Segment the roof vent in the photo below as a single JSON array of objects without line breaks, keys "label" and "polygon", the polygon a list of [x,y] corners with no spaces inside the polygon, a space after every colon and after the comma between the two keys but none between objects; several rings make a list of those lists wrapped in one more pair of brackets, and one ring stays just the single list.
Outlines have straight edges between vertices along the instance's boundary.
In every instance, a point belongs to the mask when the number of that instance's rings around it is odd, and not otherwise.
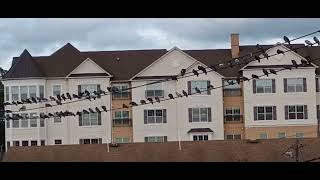
[{"label": "roof vent", "polygon": [[120,61],[120,58],[118,57],[117,56],[116,61]]}]

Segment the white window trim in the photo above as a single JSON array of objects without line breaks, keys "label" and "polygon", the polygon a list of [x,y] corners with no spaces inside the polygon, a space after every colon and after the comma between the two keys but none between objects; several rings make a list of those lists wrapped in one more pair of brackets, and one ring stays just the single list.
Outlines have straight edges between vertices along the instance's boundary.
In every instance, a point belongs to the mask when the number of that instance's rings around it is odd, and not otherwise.
[{"label": "white window trim", "polygon": [[271,82],[271,92],[265,92],[266,87],[265,89],[266,86],[263,86],[263,92],[258,92],[258,86],[256,83],[256,94],[272,94],[272,91],[274,87],[272,85],[272,80],[274,79],[270,79],[266,78],[267,79],[257,79],[256,82],[257,84],[257,81],[264,80],[270,80]]},{"label": "white window trim", "polygon": [[[303,78],[305,77],[297,77],[293,78],[286,78],[287,80],[287,87],[285,88],[287,88],[287,92],[284,93],[303,93],[304,92],[303,89],[304,88],[303,85]],[[288,86],[288,80],[291,79],[302,79],[302,91],[300,92],[298,92],[296,91],[297,85],[296,83],[294,87],[295,89],[296,90],[292,92],[288,90],[289,89]]]},{"label": "white window trim", "polygon": [[[274,121],[273,118],[274,120],[273,114],[274,114],[273,110],[273,106],[277,106],[275,105],[256,105],[253,107],[257,107],[257,120],[253,120],[256,122],[265,122]],[[272,119],[270,120],[266,120],[266,113],[267,115],[266,111],[266,107],[269,107],[267,106],[271,107],[272,111],[271,115],[272,113]],[[264,120],[259,120],[258,116],[259,112],[258,114],[258,108],[260,107],[264,107]],[[262,114],[261,112],[260,114]]]},{"label": "white window trim", "polygon": [[52,84],[51,87],[51,94],[54,98],[55,97],[54,92],[54,88],[53,90],[54,86],[60,86],[60,96],[62,93],[62,85],[60,84]]},{"label": "white window trim", "polygon": [[[144,125],[163,125],[167,123],[163,123],[163,109],[166,109],[164,108],[159,108],[155,109],[144,109],[147,110],[147,124]],[[157,116],[156,115],[156,110],[161,110],[162,112],[162,122],[160,123],[156,123],[156,119],[155,118],[155,123],[148,123],[148,116],[149,118],[148,113],[149,110],[153,110],[154,112],[154,117],[159,117]]]},{"label": "white window trim", "polygon": [[[212,94],[208,94],[207,91],[202,91],[201,94],[194,92],[192,92],[192,82],[199,81],[205,81],[206,82],[210,80],[204,80],[200,79],[202,80],[191,80],[191,88],[190,86],[191,90],[190,88],[191,96],[209,96]],[[207,89],[208,91],[208,86]],[[201,92],[201,89],[200,90]]]},{"label": "white window trim", "polygon": [[[191,123],[197,124],[197,123],[201,124],[206,123],[211,123],[209,122],[208,109],[210,107],[194,107],[190,108],[192,109],[192,122]],[[199,122],[194,122],[193,119],[193,109],[194,109],[197,108],[199,109]],[[202,108],[207,109],[207,121],[201,121],[201,110],[200,109]]]},{"label": "white window trim", "polygon": [[[304,115],[305,111],[304,113],[305,109],[304,111],[304,105],[298,104],[300,105],[288,105],[288,119],[285,121],[290,121],[299,120],[297,121],[301,120],[299,121],[303,120],[307,120],[308,119],[304,119],[305,113]],[[296,118],[294,119],[290,119],[289,115],[290,113],[289,108],[290,110],[290,106],[295,106],[295,112],[294,113],[296,114]],[[298,119],[297,112],[297,106],[302,106],[303,110],[302,112],[303,114],[303,118],[302,119]]]},{"label": "white window trim", "polygon": [[90,125],[83,125],[83,117],[84,117],[82,114],[81,118],[82,122],[82,126],[78,126],[80,127],[89,128],[102,127],[103,126],[102,123],[102,113],[101,116],[101,125],[99,125],[99,121],[98,118],[99,120],[98,116],[98,112],[96,112],[97,114],[97,125],[91,125],[91,121],[90,114],[93,114],[89,112],[89,117]]}]

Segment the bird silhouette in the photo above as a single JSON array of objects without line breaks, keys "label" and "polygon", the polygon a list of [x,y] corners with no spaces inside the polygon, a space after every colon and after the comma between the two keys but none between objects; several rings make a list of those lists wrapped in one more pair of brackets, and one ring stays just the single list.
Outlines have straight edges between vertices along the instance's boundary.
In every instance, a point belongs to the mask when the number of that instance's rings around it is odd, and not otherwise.
[{"label": "bird silhouette", "polygon": [[284,69],[292,70],[290,69],[293,69],[289,66],[284,66]]},{"label": "bird silhouette", "polygon": [[37,104],[37,100],[33,97],[31,98],[32,102]]},{"label": "bird silhouette", "polygon": [[305,60],[301,59],[301,64],[306,65],[309,63]]},{"label": "bird silhouette", "polygon": [[70,112],[68,113],[72,116],[76,116],[77,115],[72,112]]},{"label": "bird silhouette", "polygon": [[195,87],[195,91],[200,94],[201,94],[201,92],[199,88],[197,87]]},{"label": "bird silhouette", "polygon": [[284,56],[284,51],[283,51],[279,49],[277,50],[277,54],[283,54]]},{"label": "bird silhouette", "polygon": [[76,115],[81,116],[82,114],[82,113],[78,111],[77,110]]},{"label": "bird silhouette", "polygon": [[56,100],[54,97],[50,96],[49,99],[53,101],[57,101]]},{"label": "bird silhouette", "polygon": [[89,111],[88,111],[84,109],[83,112],[87,114],[89,114]]},{"label": "bird silhouette", "polygon": [[107,87],[107,90],[110,92],[112,92],[112,88],[111,87]]},{"label": "bird silhouette", "polygon": [[27,100],[26,98],[26,102],[30,104],[32,104],[32,102],[29,97]]},{"label": "bird silhouette", "polygon": [[309,66],[312,62],[312,60],[310,56],[306,56],[305,58],[308,62]]},{"label": "bird silhouette", "polygon": [[90,92],[85,89],[84,94],[85,92],[86,96],[90,96]]},{"label": "bird silhouette", "polygon": [[277,72],[273,69],[269,69],[270,73],[275,74],[276,76]]},{"label": "bird silhouette", "polygon": [[95,113],[96,112],[92,110],[94,109],[89,108],[89,110],[91,113]]},{"label": "bird silhouette", "polygon": [[54,117],[55,116],[51,113],[48,113],[49,118],[50,117]]},{"label": "bird silhouette", "polygon": [[62,94],[61,97],[65,102],[66,98],[64,94]]},{"label": "bird silhouette", "polygon": [[313,43],[308,40],[305,40],[305,42],[307,45],[308,46],[313,46]]},{"label": "bird silhouette", "polygon": [[186,69],[181,69],[181,73],[180,71],[181,76],[184,76],[186,72]]},{"label": "bird silhouette", "polygon": [[260,64],[260,57],[256,55],[255,54],[255,58],[254,56],[255,60],[257,60]]},{"label": "bird silhouette", "polygon": [[72,97],[75,98],[81,99],[81,97],[75,94],[73,94]]},{"label": "bird silhouette", "polygon": [[237,76],[236,80],[238,84],[240,84],[240,80],[241,81],[239,76],[238,78]]},{"label": "bird silhouette", "polygon": [[187,97],[188,97],[188,93],[184,90],[182,90],[183,95]]},{"label": "bird silhouette", "polygon": [[160,102],[160,101],[159,97],[155,97],[155,99],[159,104]]},{"label": "bird silhouette", "polygon": [[283,40],[290,45],[290,41],[288,37],[287,36],[283,36]]},{"label": "bird silhouette", "polygon": [[17,104],[23,104],[23,102],[17,101]]},{"label": "bird silhouette", "polygon": [[179,93],[177,91],[176,94],[178,97],[182,97],[184,96]]},{"label": "bird silhouette", "polygon": [[252,74],[252,78],[256,79],[260,79],[258,78],[260,77],[254,74]]},{"label": "bird silhouette", "polygon": [[61,101],[56,100],[56,104],[58,105],[62,105]]},{"label": "bird silhouette", "polygon": [[10,110],[5,110],[6,113],[12,113],[12,111]]},{"label": "bird silhouette", "polygon": [[317,37],[313,37],[313,39],[315,42],[316,43],[320,46],[320,42],[318,38]]},{"label": "bird silhouette", "polygon": [[13,104],[17,106],[18,105],[17,102],[13,101],[12,100],[12,104]]},{"label": "bird silhouette", "polygon": [[125,108],[130,108],[125,104],[123,104],[122,107]]},{"label": "bird silhouette", "polygon": [[153,104],[153,99],[151,98],[147,98],[148,101],[152,103],[150,104]]},{"label": "bird silhouette", "polygon": [[291,60],[291,61],[293,65],[294,66],[296,67],[294,68],[298,68],[298,66],[299,66],[295,60]]},{"label": "bird silhouette", "polygon": [[106,106],[102,106],[100,107],[104,110],[103,111],[107,112]]},{"label": "bird silhouette", "polygon": [[7,105],[11,105],[11,103],[7,102],[5,102],[4,105],[7,106]]},{"label": "bird silhouette", "polygon": [[19,111],[25,111],[26,110],[26,106],[23,106],[19,108]]},{"label": "bird silhouette", "polygon": [[170,99],[174,99],[174,98],[173,94],[169,93],[171,94],[168,94],[168,96]]},{"label": "bird silhouette", "polygon": [[196,70],[193,69],[192,71],[194,75],[196,75],[198,78],[199,74]]},{"label": "bird silhouette", "polygon": [[72,100],[72,98],[70,94],[70,93],[67,92],[66,94],[69,100]]},{"label": "bird silhouette", "polygon": [[47,102],[49,100],[46,98],[42,98],[42,101]]},{"label": "bird silhouette", "polygon": [[266,69],[262,69],[263,73],[268,77],[269,73]]},{"label": "bird silhouette", "polygon": [[128,103],[132,106],[137,106],[138,104],[132,101],[133,102]]},{"label": "bird silhouette", "polygon": [[206,75],[207,75],[206,67],[205,69],[204,67],[199,65],[198,68],[200,70]]},{"label": "bird silhouette", "polygon": [[62,100],[60,95],[58,93],[57,98],[60,102]]},{"label": "bird silhouette", "polygon": [[171,80],[178,80],[176,76],[171,76]]},{"label": "bird silhouette", "polygon": [[268,60],[269,56],[267,53],[263,53],[262,55]]},{"label": "bird silhouette", "polygon": [[97,107],[95,107],[96,112],[101,113],[101,110]]},{"label": "bird silhouette", "polygon": [[141,105],[142,104],[146,104],[146,101],[144,100],[140,100]]},{"label": "bird silhouette", "polygon": [[7,114],[6,116],[6,120],[12,120],[13,118]]},{"label": "bird silhouette", "polygon": [[38,97],[36,97],[36,100],[39,102],[41,102],[42,99]]}]

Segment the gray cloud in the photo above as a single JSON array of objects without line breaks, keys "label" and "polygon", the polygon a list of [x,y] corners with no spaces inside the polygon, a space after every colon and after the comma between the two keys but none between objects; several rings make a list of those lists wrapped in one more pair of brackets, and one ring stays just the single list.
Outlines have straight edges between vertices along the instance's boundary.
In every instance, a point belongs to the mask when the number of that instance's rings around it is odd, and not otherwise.
[{"label": "gray cloud", "polygon": [[162,48],[169,49],[175,46],[185,49],[220,48],[229,48],[229,43],[230,33],[235,32],[240,33],[240,44],[274,43],[281,40],[282,36],[285,35],[292,38],[306,33],[320,29],[320,19],[0,19],[0,66],[9,69],[13,56],[19,56],[23,49],[28,49],[32,55],[48,55],[52,53],[68,42],[70,42],[80,50],[112,50],[135,49],[151,49]]}]

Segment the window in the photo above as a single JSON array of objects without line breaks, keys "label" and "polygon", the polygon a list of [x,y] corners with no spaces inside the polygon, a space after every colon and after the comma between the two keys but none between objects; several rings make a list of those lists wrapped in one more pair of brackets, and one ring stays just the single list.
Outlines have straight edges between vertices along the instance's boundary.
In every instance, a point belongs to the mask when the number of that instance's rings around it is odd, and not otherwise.
[{"label": "window", "polygon": [[164,97],[164,91],[162,89],[162,83],[160,82],[161,83],[148,84],[146,87],[146,89],[145,94],[146,98],[152,98],[157,97],[161,98]]},{"label": "window", "polygon": [[145,124],[149,124],[162,123],[166,123],[166,109],[158,109],[154,110],[144,110],[144,114]]},{"label": "window", "polygon": [[189,108],[189,122],[211,122],[211,108]]},{"label": "window", "polygon": [[267,139],[267,133],[260,133],[259,139]]},{"label": "window", "polygon": [[307,110],[307,105],[288,105],[290,106],[285,106],[285,118],[286,120],[290,119],[288,120],[297,119],[308,119]]},{"label": "window", "polygon": [[319,92],[320,85],[319,80],[320,82],[320,78],[318,76],[316,79],[316,92]]},{"label": "window", "polygon": [[18,146],[16,147],[20,146],[20,142],[18,141],[13,141],[13,146]]},{"label": "window", "polygon": [[193,135],[193,141],[204,141],[208,140],[208,135]]},{"label": "window", "polygon": [[304,133],[300,132],[296,133],[296,138],[304,138]]},{"label": "window", "polygon": [[119,111],[115,112],[115,118],[113,123],[115,124],[113,125],[121,125],[125,124],[128,125],[130,124],[129,115],[129,111]]},{"label": "window", "polygon": [[281,138],[279,139],[285,138],[285,132],[279,132],[278,134],[278,138]]},{"label": "window", "polygon": [[37,86],[29,86],[29,98],[33,98],[32,97],[36,98],[37,96]]},{"label": "window", "polygon": [[241,91],[240,84],[238,84],[236,80],[224,80],[224,85],[223,89],[224,93],[224,96],[241,96]]},{"label": "window", "polygon": [[40,98],[44,98],[44,87],[45,86],[41,85],[39,87],[39,94]]},{"label": "window", "polygon": [[255,106],[254,109],[254,120],[275,120],[277,119],[276,114],[276,106]]},{"label": "window", "polygon": [[31,142],[31,146],[37,146],[37,141],[36,140],[32,140]]},{"label": "window", "polygon": [[148,136],[150,137],[145,137],[145,142],[167,142],[167,136]]},{"label": "window", "polygon": [[119,92],[113,93],[113,97],[116,99],[125,99],[129,98],[129,89],[128,91],[129,85],[127,84],[117,84],[112,86],[115,87],[119,90],[117,91]]},{"label": "window", "polygon": [[20,86],[20,94],[21,100],[26,100],[28,97],[28,86]]},{"label": "window", "polygon": [[129,138],[122,137],[118,137],[113,140],[117,143],[128,143],[129,142]]},{"label": "window", "polygon": [[30,127],[37,127],[37,120],[38,116],[37,118],[37,113],[30,113]]},{"label": "window", "polygon": [[101,113],[83,113],[81,117],[80,115],[79,117],[81,121],[80,126],[88,126],[101,125]]},{"label": "window", "polygon": [[29,144],[29,142],[27,141],[22,141],[22,146],[28,146]]},{"label": "window", "polygon": [[79,144],[102,144],[102,138],[94,138],[92,139],[79,139]]},{"label": "window", "polygon": [[306,78],[286,78],[288,79],[284,79],[285,92],[306,92]]},{"label": "window", "polygon": [[241,120],[240,109],[239,107],[226,107],[225,110],[225,121],[239,121]]},{"label": "window", "polygon": [[7,141],[7,148],[11,147],[10,146],[10,141]]},{"label": "window", "polygon": [[201,92],[201,94],[206,92],[204,91],[207,91],[208,87],[207,89],[208,85],[208,81],[203,80],[200,80],[196,81],[191,81],[191,94],[195,94],[197,93],[195,89],[197,87]]},{"label": "window", "polygon": [[14,120],[12,120],[12,128],[19,128],[19,119],[15,120],[15,117],[16,119],[18,114],[12,114]]},{"label": "window", "polygon": [[27,118],[28,114],[27,113],[23,113],[20,115],[24,118],[22,119],[21,120],[21,128],[28,128],[28,119]]},{"label": "window", "polygon": [[45,140],[41,140],[41,142],[40,140],[41,146],[45,146]]},{"label": "window", "polygon": [[9,86],[6,86],[5,89],[5,101],[9,101]]},{"label": "window", "polygon": [[62,121],[60,117],[59,116],[55,116],[54,119],[54,123],[61,123]]},{"label": "window", "polygon": [[52,92],[53,96],[56,96],[61,94],[61,85],[53,85],[52,88]]},{"label": "window", "polygon": [[272,89],[275,88],[273,84],[274,84],[273,79],[257,79],[255,80],[256,86],[256,93],[272,93],[273,91],[276,92]]},{"label": "window", "polygon": [[6,120],[6,124],[7,128],[10,128],[10,120]]},{"label": "window", "polygon": [[[45,119],[41,118],[40,119],[40,127],[44,127],[45,125]],[[40,113],[43,114],[44,116],[44,113]]]},{"label": "window", "polygon": [[240,140],[241,139],[241,135],[239,134],[228,134],[227,136],[226,134],[226,139],[229,140]]},{"label": "window", "polygon": [[62,140],[61,139],[58,139],[54,140],[55,145],[62,144]]},{"label": "window", "polygon": [[81,92],[84,92],[86,89],[92,96],[93,94],[93,92],[98,90],[98,84],[84,84],[79,86],[81,86]]},{"label": "window", "polygon": [[12,85],[11,90],[12,101],[18,101],[19,99],[19,86],[13,86]]}]

